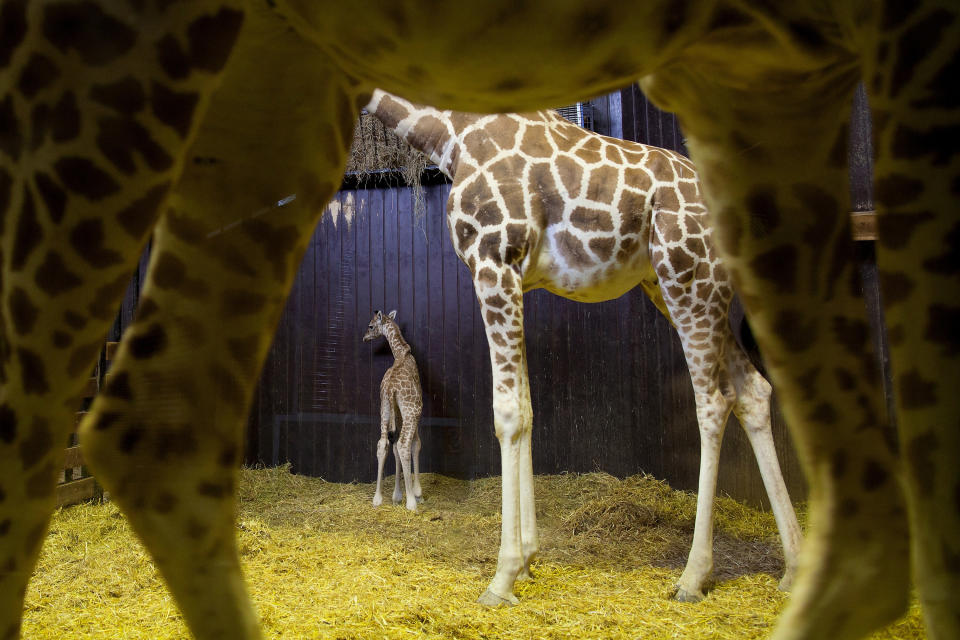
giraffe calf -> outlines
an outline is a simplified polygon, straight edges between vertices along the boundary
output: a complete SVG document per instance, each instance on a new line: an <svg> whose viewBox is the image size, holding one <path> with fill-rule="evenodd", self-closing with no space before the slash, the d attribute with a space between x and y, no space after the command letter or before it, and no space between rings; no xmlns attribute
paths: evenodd
<svg viewBox="0 0 960 640"><path fill-rule="evenodd" d="M383 500L381 491L384 466L388 451L392 445L396 461L396 470L393 503L399 504L402 496L400 486L401 468L405 487L406 507L412 511L416 510L418 502L422 502L422 491L419 480L419 454L421 447L418 431L418 426L423 407L421 386L417 366L409 345L402 336L399 327L395 321L396 309L385 316L379 309L374 315L363 338L366 343L382 336L389 342L395 362L385 373L380 387L381 409L381 435L377 448L378 469L376 491L373 500L373 506L380 506ZM397 428L398 415L401 423L399 432Z"/></svg>

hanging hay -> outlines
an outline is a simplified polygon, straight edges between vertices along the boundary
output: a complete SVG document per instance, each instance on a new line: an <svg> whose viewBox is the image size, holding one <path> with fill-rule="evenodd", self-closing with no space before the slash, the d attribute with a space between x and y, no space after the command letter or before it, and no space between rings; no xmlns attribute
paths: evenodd
<svg viewBox="0 0 960 640"><path fill-rule="evenodd" d="M356 125L352 145L347 164L346 172L356 174L358 184L376 186L376 178L383 170L392 170L399 171L405 183L412 188L414 216L419 220L425 212L425 202L421 180L422 174L430 161L425 155L413 148L393 132L387 129L379 119L369 113L362 113Z"/></svg>
<svg viewBox="0 0 960 640"><path fill-rule="evenodd" d="M682 605L669 599L684 562L692 534L696 498L642 475L621 481L603 473L536 477L542 556L534 565L536 580L517 584L518 607L487 609L474 602L495 572L499 526L499 478L465 482L431 474L421 477L426 500L416 514L391 505L373 509L371 484L336 484L290 474L287 468L243 470L240 484L239 547L250 590L268 638L390 639L691 638L766 638L787 597L775 588L783 566L773 517L724 498L718 500L715 555L716 583L703 603ZM113 505L86 504L57 512L27 596L23 635L28 638L186 638L189 634L145 552ZM925 638L916 604L905 618L874 636L874 640Z"/></svg>

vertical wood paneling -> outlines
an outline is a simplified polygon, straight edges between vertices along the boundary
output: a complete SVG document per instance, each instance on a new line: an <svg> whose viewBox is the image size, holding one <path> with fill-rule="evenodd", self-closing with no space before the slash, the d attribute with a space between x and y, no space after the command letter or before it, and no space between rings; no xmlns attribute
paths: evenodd
<svg viewBox="0 0 960 640"><path fill-rule="evenodd" d="M263 373L252 423L259 436L250 440L258 448L250 455L265 463L292 462L296 471L318 475L332 481L371 481L375 476L375 444L378 434L380 377L393 360L386 343L366 344L359 340L374 309L398 309L398 318L418 360L427 398L422 426L422 470L467 477L500 473L499 446L493 434L489 359L483 327L468 270L455 256L443 215L449 185L426 187L426 215L422 229L415 223L408 189L370 189L351 192L357 213L352 225L328 215L318 226L293 289ZM525 294L525 326L534 410L534 467L537 473L603 470L622 476L643 471L665 478L679 488L696 488L699 447L692 393L678 338L638 289L615 301L592 305L573 303L540 290ZM726 445L725 460L732 466L756 465L736 437ZM739 471L722 481L724 490L756 500L761 493L746 486ZM345 210L348 194L342 192L337 199Z"/></svg>
<svg viewBox="0 0 960 640"><path fill-rule="evenodd" d="M466 478L500 473L499 447L493 433L490 370L487 344L469 272L453 252L444 215L449 184L425 187L426 218L415 221L409 188L360 189L351 191L357 213L351 225L327 215L317 228L266 363L251 420L250 459L272 464L290 460L298 471L322 476L331 481L369 481L375 478L375 445L379 430L379 382L393 360L386 343L366 344L359 340L374 309L397 310L401 326L418 359L425 395L421 468ZM699 461L699 439L693 394L680 343L672 328L638 288L611 302L593 305L577 304L538 290L524 295L525 326L534 413L534 468L537 473L603 470L620 476L646 471L682 489L696 489ZM685 152L675 117L657 112L634 86L594 101L598 125L604 132ZM723 445L719 490L757 504L765 504L764 492L748 442L732 416ZM787 483L795 499L804 497L803 479L778 410L773 417L774 436ZM858 208L872 203L862 178L869 175L869 160L859 158L851 191ZM851 148L856 160L864 153L862 117L851 129L862 137ZM875 265L866 296L876 298ZM344 211L348 193L337 196ZM870 255L862 256L868 272ZM862 95L859 110L866 113Z"/></svg>

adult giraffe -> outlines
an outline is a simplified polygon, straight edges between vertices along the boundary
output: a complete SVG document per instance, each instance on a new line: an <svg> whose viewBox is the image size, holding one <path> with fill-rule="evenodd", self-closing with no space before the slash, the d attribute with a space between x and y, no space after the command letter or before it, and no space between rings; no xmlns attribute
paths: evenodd
<svg viewBox="0 0 960 640"><path fill-rule="evenodd" d="M153 231L154 252L138 316L124 338L110 380L81 429L85 455L152 553L194 634L199 638L257 637L260 633L241 578L233 531L235 469L251 392L299 258L324 203L336 189L357 107L376 85L423 103L465 111L525 111L607 91L640 77L647 95L682 118L728 267L740 290L811 482L811 526L793 597L777 628L777 638L857 638L902 612L908 590L908 520L915 574L932 638L959 637L960 511L957 336L960 226L951 210L960 189L956 134L960 126L956 82L960 26L954 1L797 3L782 7L744 1L654 0L628 8L612 0L416 2L369 0L359 21L353 5L303 0L48 0L5 0L0 7L0 180L3 342L0 351L0 634L17 636L24 590L45 533L70 413L146 238ZM882 407L852 265L845 202L845 127L852 89L865 78L876 111L879 256L892 349L906 489L899 485L898 455L881 435ZM517 407L502 405L494 413L502 450L518 448ZM519 571L523 558L501 558L499 571Z"/></svg>
<svg viewBox="0 0 960 640"><path fill-rule="evenodd" d="M501 461L504 491L500 557L520 556L524 562L520 575L529 577L530 564L538 550L531 445L533 415L527 369L522 293L540 287L569 299L591 302L613 299L638 284L673 325L681 341L693 388L701 443L697 514L692 546L674 597L683 601L699 601L712 568L713 507L723 433L731 410L737 415L751 443L780 533L786 566L781 588L791 588L801 532L779 467L771 430L770 387L737 344L727 315L734 288L714 246L712 230L693 163L673 151L603 136L569 123L553 110L521 114L470 114L418 105L378 89L365 108L395 133L428 156L452 181L446 214L454 250L471 271L487 337L492 371L493 404L518 406L519 457L505 455ZM512 598L514 571L500 571L480 602L497 603ZM520 496L519 513L512 510L512 490ZM512 537L519 517L520 539Z"/></svg>

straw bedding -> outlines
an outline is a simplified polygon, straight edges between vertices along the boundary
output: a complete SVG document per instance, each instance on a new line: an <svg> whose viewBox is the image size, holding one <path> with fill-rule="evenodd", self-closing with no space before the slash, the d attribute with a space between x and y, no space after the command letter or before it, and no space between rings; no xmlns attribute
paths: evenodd
<svg viewBox="0 0 960 640"><path fill-rule="evenodd" d="M536 580L518 584L519 606L487 610L474 602L494 572L499 534L499 478L467 482L430 474L421 478L426 500L416 514L395 506L371 507L372 484L336 484L290 474L288 468L243 470L240 484L239 545L251 593L268 638L434 638L438 639L549 638L760 638L766 636L786 597L775 588L783 565L772 516L723 498L718 501L715 554L715 584L704 602L684 605L668 599L684 563L692 533L695 497L643 475L622 480L601 473L537 477L536 488L543 555L534 565ZM62 510L54 517L38 569L28 591L23 632L26 638L183 638L189 635L146 554L113 504L88 504ZM906 617L874 638L925 638L916 604Z"/></svg>

